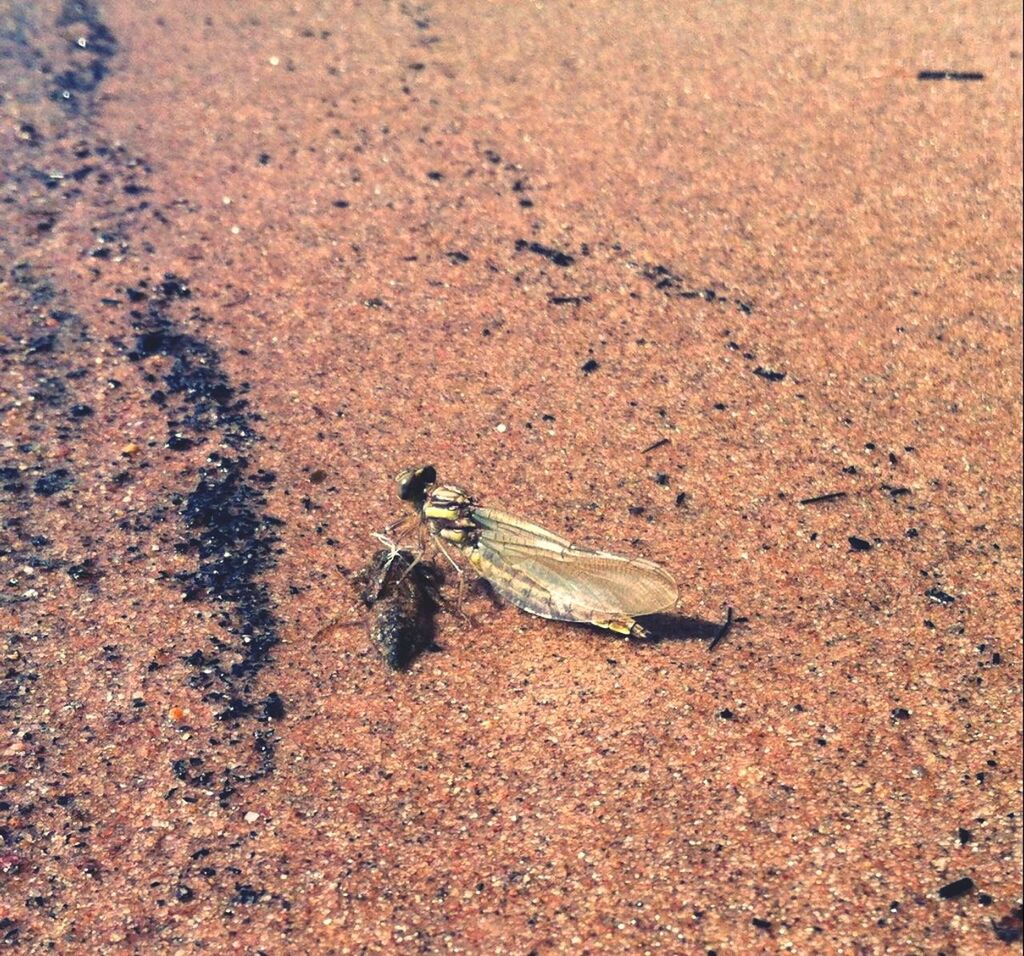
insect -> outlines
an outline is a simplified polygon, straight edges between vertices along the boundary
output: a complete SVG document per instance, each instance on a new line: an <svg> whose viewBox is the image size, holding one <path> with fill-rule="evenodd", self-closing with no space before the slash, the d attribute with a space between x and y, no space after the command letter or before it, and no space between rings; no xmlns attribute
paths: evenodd
<svg viewBox="0 0 1024 956"><path fill-rule="evenodd" d="M454 485L438 485L435 466L428 465L402 471L396 478L399 497L410 504L443 554L448 546L458 551L501 597L523 610L545 618L591 624L631 638L645 639L652 635L633 618L669 609L675 604L678 594L676 583L666 571L651 561L581 548L543 528L497 510L483 507L466 491Z"/></svg>
<svg viewBox="0 0 1024 956"><path fill-rule="evenodd" d="M419 561L408 551L391 548L377 551L368 565L355 575L354 582L358 589L358 597L365 607L375 610L369 625L369 638L392 669L404 669L419 653L433 644L435 614L439 605L437 591L442 575L434 565Z"/></svg>

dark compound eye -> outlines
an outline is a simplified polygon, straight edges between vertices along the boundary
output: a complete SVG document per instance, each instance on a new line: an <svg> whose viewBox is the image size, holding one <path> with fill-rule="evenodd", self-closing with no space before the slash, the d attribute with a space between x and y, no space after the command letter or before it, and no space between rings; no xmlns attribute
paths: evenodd
<svg viewBox="0 0 1024 956"><path fill-rule="evenodd" d="M399 498L403 500L419 502L425 498L427 487L435 483L437 478L435 466L429 465L418 468L405 470L397 476Z"/></svg>

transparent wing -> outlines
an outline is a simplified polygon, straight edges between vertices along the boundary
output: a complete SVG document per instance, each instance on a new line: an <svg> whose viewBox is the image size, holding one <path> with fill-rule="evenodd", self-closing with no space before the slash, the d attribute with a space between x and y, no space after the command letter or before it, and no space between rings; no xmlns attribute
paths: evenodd
<svg viewBox="0 0 1024 956"><path fill-rule="evenodd" d="M480 528L482 536L486 535L490 541L496 544L505 542L527 544L531 544L536 547L551 550L571 549L573 547L569 541L540 526L524 521L504 512L488 508L474 507L472 514L473 521Z"/></svg>
<svg viewBox="0 0 1024 956"><path fill-rule="evenodd" d="M562 620L589 621L606 616L640 616L664 610L674 604L678 594L675 582L665 570L650 561L580 548L544 529L492 509L474 509L473 518L481 531L471 559L480 574L489 580L499 594L517 606L541 616Z"/></svg>

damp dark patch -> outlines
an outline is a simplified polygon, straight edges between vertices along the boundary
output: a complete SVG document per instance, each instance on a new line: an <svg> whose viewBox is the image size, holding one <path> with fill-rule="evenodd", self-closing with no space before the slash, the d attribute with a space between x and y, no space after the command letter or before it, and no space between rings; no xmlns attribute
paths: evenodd
<svg viewBox="0 0 1024 956"><path fill-rule="evenodd" d="M232 448L239 449L251 442L255 435L247 400L241 397L222 368L219 355L209 344L193 335L180 331L169 316L168 307L171 301L188 297L192 294L186 282L174 274L166 274L159 286L160 294L150 299L145 310L132 309L130 316L136 335L134 347L127 356L136 362L160 354L173 360L164 377L165 388L161 390L158 404L165 405L171 396L181 399L181 417L169 417L167 446L173 450L184 450L196 443L197 437L215 429L221 432L223 440ZM202 321L203 316L196 314L194 318Z"/></svg>
<svg viewBox="0 0 1024 956"><path fill-rule="evenodd" d="M575 257L558 249L535 242L531 242L524 239L518 239L515 243L515 248L517 252L527 251L547 259L557 266L567 268L575 264Z"/></svg>
<svg viewBox="0 0 1024 956"><path fill-rule="evenodd" d="M198 484L185 500L180 512L184 525L191 533L183 542L183 552L197 555L198 563L196 570L177 574L177 579L184 588L183 596L186 602L200 598L231 606L229 629L238 637L242 661L232 665L231 677L250 676L267 662L270 650L278 642L277 623L266 587L256 579L274 565L274 547L281 521L262 512L265 495L248 474L248 463L244 457L232 458L215 453L209 456L207 466L201 469Z"/></svg>
<svg viewBox="0 0 1024 956"><path fill-rule="evenodd" d="M92 106L96 91L110 71L110 61L118 52L118 43L113 34L100 17L97 7L91 0L65 0L56 19L56 25L67 38L67 65L53 77L51 97L73 115L81 114Z"/></svg>
<svg viewBox="0 0 1024 956"><path fill-rule="evenodd" d="M128 311L135 338L128 355L146 377L155 374L153 365L142 361L156 357L166 358L157 405L167 418L167 449L184 455L214 436L217 443L232 449L233 453L213 452L206 457L192 490L173 497L185 532L174 548L180 554L194 556L195 567L175 573L173 580L184 602L207 601L217 609L216 618L225 636L211 636L212 651L197 650L182 659L194 670L187 682L192 688L205 691L205 700L215 707L215 719L222 723L279 720L285 716L285 703L277 692L256 689L255 678L272 660L272 651L279 640L279 623L263 575L275 565L282 521L266 512L266 491L276 480L273 473L253 468L245 452L259 440L256 427L259 418L242 395L248 386L236 386L224 369L220 353L210 342L184 329L174 310L189 308L187 320L192 327L213 321L192 303L193 290L187 279L170 272L153 286L144 306ZM270 730L254 732L252 749L259 768L248 774L225 768L217 795L224 806L240 784L260 778L273 770L275 737Z"/></svg>
<svg viewBox="0 0 1024 956"><path fill-rule="evenodd" d="M70 487L73 481L70 471L64 468L58 468L40 477L34 482L33 489L35 493L44 497L49 497Z"/></svg>

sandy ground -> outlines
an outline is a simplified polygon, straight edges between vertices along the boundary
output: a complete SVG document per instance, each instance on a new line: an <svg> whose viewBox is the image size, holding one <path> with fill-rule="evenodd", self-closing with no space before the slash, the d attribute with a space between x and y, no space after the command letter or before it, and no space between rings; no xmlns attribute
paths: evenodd
<svg viewBox="0 0 1024 956"><path fill-rule="evenodd" d="M0 303L0 941L29 952L505 953L980 952L1003 949L1021 936L1021 30L1014 4L846 5L166 2L0 2ZM480 497L588 545L658 560L681 584L679 613L650 645L528 616L471 589L466 614L439 616L438 646L402 674L388 670L370 643L350 579L377 547L368 534L401 513L391 476L426 461ZM741 620L712 654L705 639L730 605Z"/></svg>

